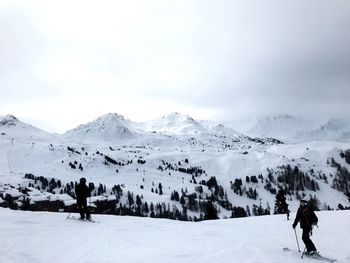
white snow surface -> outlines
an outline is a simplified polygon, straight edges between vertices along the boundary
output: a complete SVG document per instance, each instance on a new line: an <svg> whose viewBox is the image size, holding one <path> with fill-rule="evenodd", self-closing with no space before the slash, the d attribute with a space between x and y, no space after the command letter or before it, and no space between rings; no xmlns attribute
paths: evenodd
<svg viewBox="0 0 350 263"><path fill-rule="evenodd" d="M102 263L123 262L134 263L163 262L199 263L224 262L264 263L272 263L319 262L309 258L300 258L301 253L284 252L281 248L286 247L297 250L296 237L292 225L293 220L287 221L285 215L253 217L236 219L207 221L195 223L156 219L100 215L92 216L101 223L92 223L66 219L67 213L30 212L16 211L0 208L0 262L13 263ZM350 251L347 246L350 242L350 236L347 230L350 229L350 211L316 212L319 219L319 228L314 229L312 239L322 255L337 259L337 263L343 263L350 262ZM301 231L298 225L296 229L301 250L305 248L301 239ZM291 213L292 220L295 214Z"/></svg>

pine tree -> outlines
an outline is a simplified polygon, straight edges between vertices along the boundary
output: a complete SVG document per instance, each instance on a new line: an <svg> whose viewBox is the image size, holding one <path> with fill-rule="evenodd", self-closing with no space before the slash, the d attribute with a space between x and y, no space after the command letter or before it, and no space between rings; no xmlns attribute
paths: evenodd
<svg viewBox="0 0 350 263"><path fill-rule="evenodd" d="M162 187L161 183L160 182L158 187L159 189L159 195L162 195L163 194Z"/></svg>
<svg viewBox="0 0 350 263"><path fill-rule="evenodd" d="M250 208L248 204L246 207L246 214L247 216L251 216Z"/></svg>
<svg viewBox="0 0 350 263"><path fill-rule="evenodd" d="M274 214L284 214L289 212L288 206L289 206L286 201L285 193L281 188L276 195L274 211Z"/></svg>
<svg viewBox="0 0 350 263"><path fill-rule="evenodd" d="M134 201L133 194L128 191L128 198L129 208L131 208L131 207L134 203Z"/></svg>
<svg viewBox="0 0 350 263"><path fill-rule="evenodd" d="M185 197L183 194L180 199L180 203L183 205L187 204L186 203Z"/></svg>
<svg viewBox="0 0 350 263"><path fill-rule="evenodd" d="M211 201L207 201L206 203L205 210L205 220L209 220L218 219L218 214L217 209L216 209Z"/></svg>
<svg viewBox="0 0 350 263"><path fill-rule="evenodd" d="M312 196L311 194L309 200L309 205L313 210L318 211L320 210L320 202L317 198L316 195Z"/></svg>

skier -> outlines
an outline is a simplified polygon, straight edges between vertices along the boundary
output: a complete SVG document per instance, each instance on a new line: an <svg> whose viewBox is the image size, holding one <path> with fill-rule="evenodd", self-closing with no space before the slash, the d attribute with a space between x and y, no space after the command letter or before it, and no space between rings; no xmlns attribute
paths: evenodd
<svg viewBox="0 0 350 263"><path fill-rule="evenodd" d="M87 205L87 197L91 196L90 195L90 191L88 187L86 185L86 180L84 177L80 179L80 182L76 187L75 191L77 199L77 204L79 211L81 217L79 218L83 220L86 217L87 220L90 220L90 214Z"/></svg>
<svg viewBox="0 0 350 263"><path fill-rule="evenodd" d="M288 205L286 201L285 193L281 188L276 195L276 202L275 209L275 213L280 214L286 213L287 217L287 220L289 220L289 214L290 210L288 209Z"/></svg>
<svg viewBox="0 0 350 263"><path fill-rule="evenodd" d="M287 220L289 220L290 215L290 211L287 207L286 210Z"/></svg>
<svg viewBox="0 0 350 263"><path fill-rule="evenodd" d="M297 225L299 221L300 223L300 227L303 229L302 238L307 250L305 253L307 255L314 255L318 253L314 244L310 238L311 230L312 232L313 225L317 225L318 219L312 208L308 205L308 201L306 199L302 199L300 202L300 206L297 212L293 225L294 230Z"/></svg>

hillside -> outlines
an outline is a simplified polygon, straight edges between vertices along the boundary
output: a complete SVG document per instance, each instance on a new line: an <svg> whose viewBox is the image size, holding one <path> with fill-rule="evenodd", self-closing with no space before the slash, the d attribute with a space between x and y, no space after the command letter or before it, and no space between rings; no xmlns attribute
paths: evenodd
<svg viewBox="0 0 350 263"><path fill-rule="evenodd" d="M348 193L350 178L349 172L350 166L350 144L345 142L312 140L300 143L284 143L274 138L252 137L237 132L222 125L214 126L203 125L188 116L175 113L160 121L149 123L150 130L142 129L142 124L134 123L117 114L108 114L59 136L45 133L28 125L23 126L19 135L17 126L0 126L0 206L29 210L74 211L74 192L75 184L81 176L86 178L93 195L89 201L92 210L96 213L120 214L179 219L194 221L218 217L223 218L257 215L274 214L275 194L280 188L285 191L290 211L295 210L298 205L298 199L303 196L313 199L320 210L345 208L349 206Z"/></svg>
<svg viewBox="0 0 350 263"><path fill-rule="evenodd" d="M317 260L304 257L300 260L300 253L289 253L282 251L283 246L298 250L294 232L291 226L292 221L287 221L284 215L253 217L240 219L216 220L193 223L156 219L99 215L93 217L101 223L80 222L76 220L66 220L68 213L26 212L0 208L0 231L2 235L0 242L0 262L13 263L24 262L51 263L82 262L97 262L101 263L114 262L145 263L157 261L169 263L173 262L194 263L224 262L265 263L277 262L292 263L298 262L311 263ZM350 261L350 253L348 246L350 239L348 232L343 230L350 228L350 211L333 211L331 212L316 212L319 219L319 228L314 229L312 238L318 250L325 256L336 258L338 263L345 263ZM297 234L302 250L301 231L297 226Z"/></svg>

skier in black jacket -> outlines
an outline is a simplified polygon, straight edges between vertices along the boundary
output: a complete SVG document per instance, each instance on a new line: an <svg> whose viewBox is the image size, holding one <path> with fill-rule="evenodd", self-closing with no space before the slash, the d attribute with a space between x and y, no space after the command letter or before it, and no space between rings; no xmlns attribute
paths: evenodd
<svg viewBox="0 0 350 263"><path fill-rule="evenodd" d="M90 191L88 187L86 185L86 179L81 177L80 182L76 187L75 191L77 199L77 204L81 218L80 216L80 219L84 219L86 216L86 219L90 220L90 214L87 205L87 197L91 196L90 195Z"/></svg>
<svg viewBox="0 0 350 263"><path fill-rule="evenodd" d="M310 238L310 234L312 230L313 225L317 225L318 219L312 208L308 205L308 201L304 199L303 198L300 202L300 206L298 210L293 224L293 229L297 226L298 222L300 222L300 227L303 229L302 238L307 250L306 254L313 255L317 252L316 248L314 244Z"/></svg>

